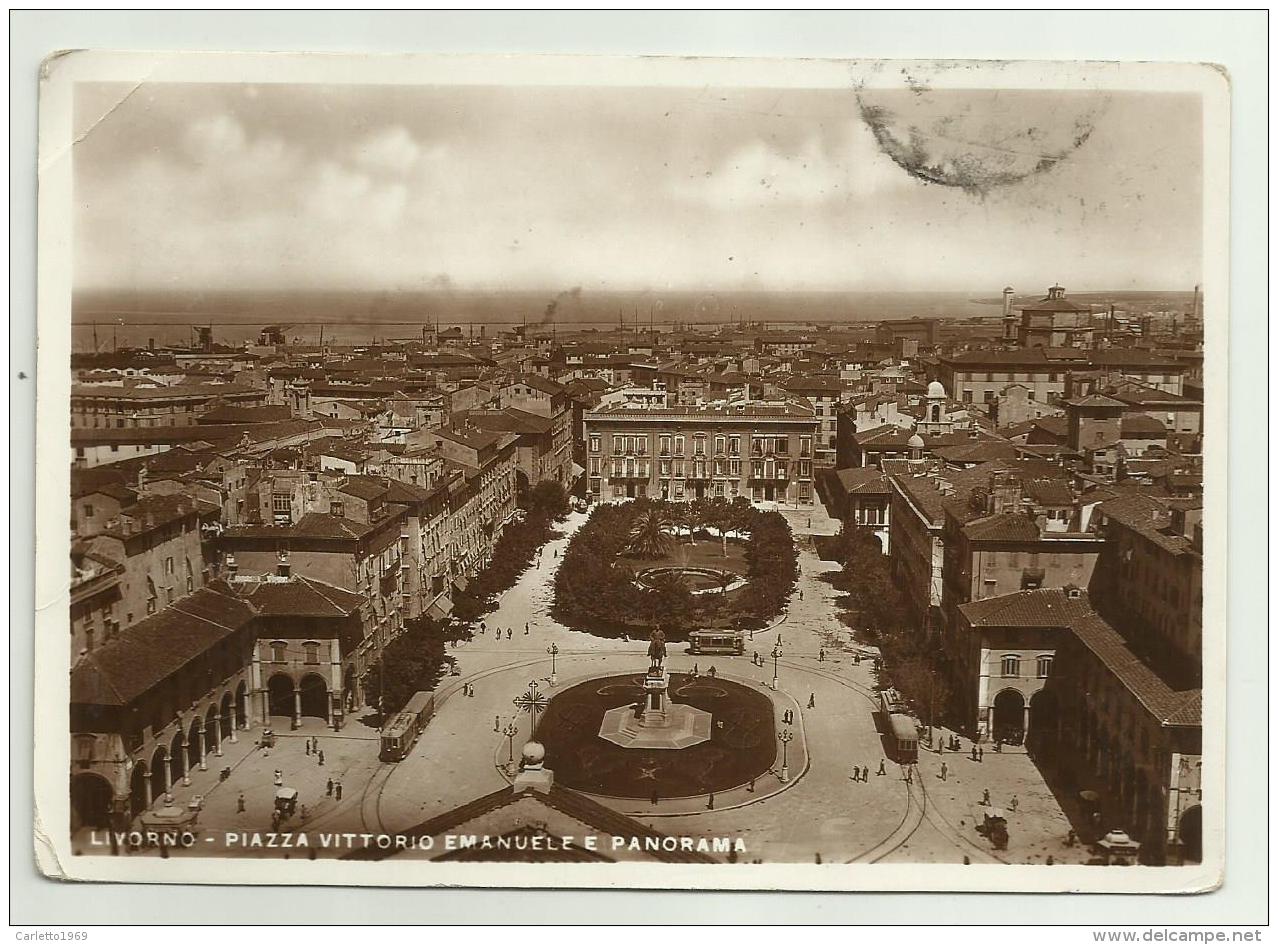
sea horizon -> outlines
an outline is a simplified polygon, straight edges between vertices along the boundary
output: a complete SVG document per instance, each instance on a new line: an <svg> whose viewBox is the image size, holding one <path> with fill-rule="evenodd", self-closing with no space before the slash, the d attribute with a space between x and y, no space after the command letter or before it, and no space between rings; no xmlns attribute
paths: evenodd
<svg viewBox="0 0 1278 945"><path fill-rule="evenodd" d="M108 350L121 346L188 344L195 326L212 325L217 344L240 345L256 336L265 325L285 325L287 336L315 344L321 335L333 344L415 336L423 326L460 327L474 335L517 326L553 326L566 331L671 329L679 325L765 323L782 324L853 325L910 317L956 319L997 316L1002 296L988 291L924 290L607 290L575 288L559 292L536 289L446 289L424 290L247 289L243 290L77 290L72 303L73 346L76 351ZM1154 306L1167 309L1185 308L1192 301L1193 291L1136 290L1108 291L1070 292L1080 303ZM1017 301L1043 297L1044 289L1015 295Z"/></svg>

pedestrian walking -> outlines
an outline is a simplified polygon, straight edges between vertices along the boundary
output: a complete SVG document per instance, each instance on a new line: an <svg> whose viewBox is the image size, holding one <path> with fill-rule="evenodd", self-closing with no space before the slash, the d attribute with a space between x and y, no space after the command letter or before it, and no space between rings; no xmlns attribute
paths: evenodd
<svg viewBox="0 0 1278 945"><path fill-rule="evenodd" d="M305 753L308 757L311 753L311 741L309 737L305 741Z"/></svg>
<svg viewBox="0 0 1278 945"><path fill-rule="evenodd" d="M334 791L334 782L332 778L329 778L326 783L326 796L332 797Z"/></svg>
<svg viewBox="0 0 1278 945"><path fill-rule="evenodd" d="M943 754L945 747L944 737L942 736L938 741L938 754Z"/></svg>
<svg viewBox="0 0 1278 945"><path fill-rule="evenodd" d="M319 766L323 766L325 762L325 754L321 749L318 753L318 762Z"/></svg>
<svg viewBox="0 0 1278 945"><path fill-rule="evenodd" d="M494 722L494 732L500 732L500 719L499 715L495 715Z"/></svg>
<svg viewBox="0 0 1278 945"><path fill-rule="evenodd" d="M654 806L658 805L659 800L658 793L655 789L651 795L651 804Z"/></svg>
<svg viewBox="0 0 1278 945"><path fill-rule="evenodd" d="M800 589L799 594L799 598L802 602L804 594L804 593L802 589Z"/></svg>
<svg viewBox="0 0 1278 945"><path fill-rule="evenodd" d="M983 745L977 749L977 759L978 763L983 763Z"/></svg>
<svg viewBox="0 0 1278 945"><path fill-rule="evenodd" d="M244 813L246 809L246 803L244 794L241 792L238 797L237 802L237 813Z"/></svg>
<svg viewBox="0 0 1278 945"><path fill-rule="evenodd" d="M983 792L981 803L982 806L990 806L991 802L990 792L987 788Z"/></svg>
<svg viewBox="0 0 1278 945"><path fill-rule="evenodd" d="M905 780L907 784L912 784L912 769L908 766L906 766L905 771Z"/></svg>
<svg viewBox="0 0 1278 945"><path fill-rule="evenodd" d="M283 777L281 769L274 769L273 782L276 787L282 786L283 782Z"/></svg>
<svg viewBox="0 0 1278 945"><path fill-rule="evenodd" d="M820 663L825 661L825 651L822 647L819 651L819 655L818 659Z"/></svg>
<svg viewBox="0 0 1278 945"><path fill-rule="evenodd" d="M334 785L334 795L336 800L340 801L342 797L342 790L343 792L342 784L339 779Z"/></svg>
<svg viewBox="0 0 1278 945"><path fill-rule="evenodd" d="M507 638L508 640L512 639L513 633L513 628L508 628L507 631Z"/></svg>
<svg viewBox="0 0 1278 945"><path fill-rule="evenodd" d="M977 760L977 748L974 744L971 749L971 760L976 763Z"/></svg>
<svg viewBox="0 0 1278 945"><path fill-rule="evenodd" d="M708 674L712 680L717 677L717 671L715 666L711 665L709 669Z"/></svg>
<svg viewBox="0 0 1278 945"><path fill-rule="evenodd" d="M468 695L470 698L474 698L476 694L474 686L470 684Z"/></svg>
<svg viewBox="0 0 1278 945"><path fill-rule="evenodd" d="M272 831L277 831L280 825L280 814L278 810L272 812L271 824L272 822ZM165 849L165 847L162 843L161 850Z"/></svg>
<svg viewBox="0 0 1278 945"><path fill-rule="evenodd" d="M810 710L815 708L815 694L811 692L808 702L807 706Z"/></svg>
<svg viewBox="0 0 1278 945"><path fill-rule="evenodd" d="M876 776L883 776L886 774L885 765L885 759L881 759L879 768Z"/></svg>
<svg viewBox="0 0 1278 945"><path fill-rule="evenodd" d="M1016 812L1019 806L1019 800L1017 796L1013 795L1009 804L1010 811Z"/></svg>
<svg viewBox="0 0 1278 945"><path fill-rule="evenodd" d="M699 664L694 662L694 666L692 670L692 676L695 677L699 675Z"/></svg>
<svg viewBox="0 0 1278 945"><path fill-rule="evenodd" d="M713 792L708 795L707 809L712 810L714 809L714 804L715 796Z"/></svg>
<svg viewBox="0 0 1278 945"><path fill-rule="evenodd" d="M747 788L747 793L754 793L756 780L753 777L749 782Z"/></svg>
<svg viewBox="0 0 1278 945"><path fill-rule="evenodd" d="M530 631L530 624L526 621L525 628L525 635L529 635Z"/></svg>
<svg viewBox="0 0 1278 945"><path fill-rule="evenodd" d="M943 781L947 780L947 773L948 769L946 763L942 763L940 770L940 779Z"/></svg>

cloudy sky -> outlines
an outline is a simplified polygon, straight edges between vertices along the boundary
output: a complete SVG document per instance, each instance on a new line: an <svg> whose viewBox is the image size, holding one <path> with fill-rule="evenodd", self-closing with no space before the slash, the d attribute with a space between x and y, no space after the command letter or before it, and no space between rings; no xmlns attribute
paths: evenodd
<svg viewBox="0 0 1278 945"><path fill-rule="evenodd" d="M864 98L845 90L624 89L151 84L141 86L85 85L76 90L75 279L79 288L211 289L265 287L420 289L444 285L481 288L633 288L986 290L1061 282L1076 289L1188 289L1201 278L1201 121L1196 97L1146 94L879 92Z"/></svg>

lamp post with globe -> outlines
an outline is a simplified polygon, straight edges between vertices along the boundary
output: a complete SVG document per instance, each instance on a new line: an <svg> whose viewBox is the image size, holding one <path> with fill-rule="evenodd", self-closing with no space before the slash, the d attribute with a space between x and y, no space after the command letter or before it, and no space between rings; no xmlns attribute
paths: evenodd
<svg viewBox="0 0 1278 945"><path fill-rule="evenodd" d="M551 656L552 662L552 670L550 679L550 683L553 687L557 683L556 664L556 659L559 649L555 643L551 643L546 652Z"/></svg>
<svg viewBox="0 0 1278 945"><path fill-rule="evenodd" d="M779 639L771 653L774 664L774 672L771 687L775 691L778 687L778 661L783 655Z"/></svg>
<svg viewBox="0 0 1278 945"><path fill-rule="evenodd" d="M779 778L781 782L788 782L789 778L788 765L788 744L794 737L791 729L786 728L777 736L782 743L783 755L783 760Z"/></svg>
<svg viewBox="0 0 1278 945"><path fill-rule="evenodd" d="M518 733L518 728L513 718L501 732L508 740L508 761L507 765L508 769L513 768L514 763L513 754L513 739Z"/></svg>

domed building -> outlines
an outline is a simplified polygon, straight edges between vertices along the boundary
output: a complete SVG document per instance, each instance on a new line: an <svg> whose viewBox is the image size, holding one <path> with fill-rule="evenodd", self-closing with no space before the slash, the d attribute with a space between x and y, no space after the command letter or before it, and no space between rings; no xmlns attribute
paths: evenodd
<svg viewBox="0 0 1278 945"><path fill-rule="evenodd" d="M935 380L929 383L923 408L923 415L916 425L915 432L924 436L932 436L953 433L955 422L949 418L947 405L948 399L947 391L941 382Z"/></svg>

